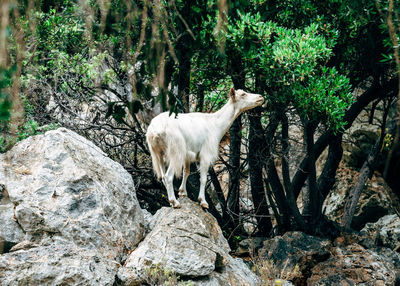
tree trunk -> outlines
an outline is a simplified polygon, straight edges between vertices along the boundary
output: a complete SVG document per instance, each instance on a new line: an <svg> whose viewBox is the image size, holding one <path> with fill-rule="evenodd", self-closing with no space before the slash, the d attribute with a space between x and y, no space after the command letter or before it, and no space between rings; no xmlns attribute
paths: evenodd
<svg viewBox="0 0 400 286"><path fill-rule="evenodd" d="M197 96L197 100L196 111L199 112L203 112L204 100L204 95L205 97L204 90L204 86L200 84L198 85Z"/></svg>
<svg viewBox="0 0 400 286"><path fill-rule="evenodd" d="M385 136L386 124L387 118L389 111L390 105L390 101L387 101L382 119L381 132L380 136L368 155L368 156L360 170L356 183L350 191L349 196L346 202L342 219L341 226L346 229L350 229L352 220L354 216L355 210L361 194L362 190L363 190L367 180L371 177L376 167L376 161L382 147Z"/></svg>
<svg viewBox="0 0 400 286"><path fill-rule="evenodd" d="M190 80L191 62L191 58L192 54L191 50L187 45L186 41L192 42L190 35L185 35L187 36L182 36L180 45L177 45L179 48L176 54L177 54L179 61L179 66L178 70L179 70L177 81L178 87L178 98L181 102L183 106L185 112L189 112L189 108L190 102L189 98L190 90Z"/></svg>
<svg viewBox="0 0 400 286"><path fill-rule="evenodd" d="M341 226L346 229L350 229L352 220L354 216L355 210L361 194L367 181L375 170L375 165L377 156L381 147L381 141L379 138L378 140L372 149L363 165L360 170L356 183L350 191L349 196L346 202L342 219Z"/></svg>
<svg viewBox="0 0 400 286"><path fill-rule="evenodd" d="M230 135L230 142L229 163L230 167L229 188L227 200L227 215L229 215L235 228L239 223L239 209L240 187L240 167L241 141L242 137L241 132L242 127L241 120L241 116L239 116L233 123L229 131Z"/></svg>
<svg viewBox="0 0 400 286"><path fill-rule="evenodd" d="M288 118L283 110L281 115L282 129L282 136L281 140L282 148L282 153L281 157L282 163L282 176L286 193L286 197L288 205L290 209L290 212L298 226L301 230L305 231L307 228L306 224L298 209L296 200L293 193L290 177L289 160L289 147L290 149L289 140L289 129Z"/></svg>
<svg viewBox="0 0 400 286"><path fill-rule="evenodd" d="M268 188L270 189L274 196L279 213L276 217L278 224L278 233L282 233L281 234L290 229L290 216L289 207L286 200L283 187L281 183L276 169L273 155L271 153L272 138L273 138L280 121L279 120L279 115L275 113L270 116L270 121L268 126L265 132L265 154L266 162L265 166L268 178L267 179Z"/></svg>
<svg viewBox="0 0 400 286"><path fill-rule="evenodd" d="M343 150L341 143L342 139L342 136L338 136L333 139L329 145L329 149L328 156L321 174L318 179L317 183L319 192L322 198L320 202L322 204L325 199L328 195L334 184L336 180L335 179L337 169L342 158Z"/></svg>
<svg viewBox="0 0 400 286"><path fill-rule="evenodd" d="M177 98L182 105L184 112L189 112L190 108L190 99L189 101L190 87L191 61L193 54L193 44L194 40L188 31L187 28L183 22L179 21L177 24L177 29L181 35L179 38L175 47L175 52L179 62L178 65L178 73L177 77L178 93ZM190 15L192 2L190 1L184 1L180 13L184 15ZM187 24L190 25L192 20L189 18Z"/></svg>
<svg viewBox="0 0 400 286"><path fill-rule="evenodd" d="M308 174L307 181L307 188L303 194L303 216L314 226L321 216L320 197L317 186L316 181L316 165L315 167L316 160L314 148L314 135L317 124L313 123L306 119L304 122L304 140L306 147L306 155L308 158L308 162L306 170Z"/></svg>
<svg viewBox="0 0 400 286"><path fill-rule="evenodd" d="M249 112L249 119L250 123L249 138L248 162L249 166L250 182L251 191L255 212L254 212L257 222L258 230L258 234L262 236L269 236L272 229L266 198L264 190L262 170L264 161L263 159L265 154L264 149L265 148L263 135L264 131L261 124L261 111L259 107Z"/></svg>
<svg viewBox="0 0 400 286"><path fill-rule="evenodd" d="M241 130L242 132L241 116L239 116L233 123L229 130L230 140L229 163L229 189L227 199L227 206L225 216L226 220L230 220L230 224L235 232L240 232L239 221L239 213L240 183L240 165L241 143L242 137ZM243 69L241 61L237 61L238 57L231 57L232 61L231 60L229 69L234 87L236 89L245 88L245 76L243 73Z"/></svg>

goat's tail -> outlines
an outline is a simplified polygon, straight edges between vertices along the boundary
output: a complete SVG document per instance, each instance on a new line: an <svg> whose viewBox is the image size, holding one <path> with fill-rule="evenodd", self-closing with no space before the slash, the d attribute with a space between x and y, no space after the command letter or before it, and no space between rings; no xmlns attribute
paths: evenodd
<svg viewBox="0 0 400 286"><path fill-rule="evenodd" d="M182 171L184 166L186 153L186 143L183 137L180 133L174 133L172 134L167 134L166 139L167 139L167 143L166 158L168 166L174 170L174 174L178 179L182 175Z"/></svg>
<svg viewBox="0 0 400 286"><path fill-rule="evenodd" d="M147 132L146 135L146 140L148 144L152 160L152 164L154 172L159 180L160 179L162 178L163 172L162 168L164 167L163 153L165 153L165 148L161 141L162 139L159 135L151 133L152 132Z"/></svg>
<svg viewBox="0 0 400 286"><path fill-rule="evenodd" d="M146 134L146 139L149 147L152 160L153 169L158 179L161 179L165 170L164 164L167 163L168 166L172 168L176 177L180 177L181 176L185 160L185 155L186 145L184 139L180 136L176 134L168 134L149 131Z"/></svg>

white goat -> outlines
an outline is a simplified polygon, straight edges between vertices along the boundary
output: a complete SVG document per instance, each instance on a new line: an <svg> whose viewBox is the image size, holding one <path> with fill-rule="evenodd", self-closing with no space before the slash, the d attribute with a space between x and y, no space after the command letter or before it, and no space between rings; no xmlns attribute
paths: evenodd
<svg viewBox="0 0 400 286"><path fill-rule="evenodd" d="M153 118L147 130L146 137L150 151L154 170L158 178L162 180L167 190L169 201L172 207L179 208L180 204L176 199L173 187L173 181L174 175L180 177L183 169L183 177L181 185L179 189L179 196L186 196L186 182L190 172L190 162L200 161L199 172L200 170L200 188L198 200L203 208L208 208L208 204L205 199L205 187L208 169L216 160L218 156L218 148L220 141L233 122L242 112L260 105L265 101L261 95L248 93L242 90L235 91L232 87L230 91L230 97L227 103L218 111L214 113L198 113L200 112L174 115L170 115L169 112L164 112ZM166 171L166 164L168 167Z"/></svg>

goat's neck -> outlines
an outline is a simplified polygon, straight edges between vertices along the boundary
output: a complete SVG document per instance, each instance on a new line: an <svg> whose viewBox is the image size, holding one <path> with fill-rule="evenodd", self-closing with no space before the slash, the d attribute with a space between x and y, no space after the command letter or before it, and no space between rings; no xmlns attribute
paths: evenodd
<svg viewBox="0 0 400 286"><path fill-rule="evenodd" d="M231 100L229 100L220 110L215 113L214 114L213 118L217 127L218 131L219 140L220 140L230 127L236 118L240 115L241 111L236 108L235 107Z"/></svg>

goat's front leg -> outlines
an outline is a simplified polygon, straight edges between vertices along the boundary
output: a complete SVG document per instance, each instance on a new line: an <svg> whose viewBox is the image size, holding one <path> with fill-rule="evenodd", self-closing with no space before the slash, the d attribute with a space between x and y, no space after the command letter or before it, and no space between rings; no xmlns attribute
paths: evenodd
<svg viewBox="0 0 400 286"><path fill-rule="evenodd" d="M202 208L208 209L209 207L208 203L206 202L205 195L205 188L207 177L208 166L209 165L205 166L200 163L200 189L198 199Z"/></svg>
<svg viewBox="0 0 400 286"><path fill-rule="evenodd" d="M179 202L177 200L174 193L173 184L174 172L170 165L167 171L163 177L163 181L166 188L167 189L168 199L170 203L173 208L180 208L181 206Z"/></svg>
<svg viewBox="0 0 400 286"><path fill-rule="evenodd" d="M183 171L183 176L181 186L179 188L179 197L187 196L186 184L188 176L189 176L190 172L190 162L186 160Z"/></svg>

